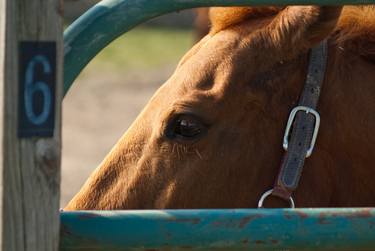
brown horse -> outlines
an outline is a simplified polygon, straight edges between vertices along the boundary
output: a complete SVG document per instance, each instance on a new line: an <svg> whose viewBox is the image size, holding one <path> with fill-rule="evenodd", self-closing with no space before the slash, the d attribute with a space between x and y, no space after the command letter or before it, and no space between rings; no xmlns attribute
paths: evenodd
<svg viewBox="0 0 375 251"><path fill-rule="evenodd" d="M283 8L270 7L254 8L212 8L211 13L212 28L210 32L183 57L173 75L157 92L132 125L89 179L81 190L67 206L65 210L102 209L190 208L255 208L262 193L272 187L283 155L282 144L283 133L290 110L296 106L306 77L309 49L328 38L328 64L318 110L321 116L321 127L314 153L306 161L300 184L294 195L297 207L322 207L375 206L375 74L375 6L345 7L290 6ZM286 206L283 202L271 199L272 206Z"/></svg>
<svg viewBox="0 0 375 251"><path fill-rule="evenodd" d="M209 33L210 22L209 17L209 8L198 8L194 10L194 11L196 15L194 22L194 37L196 41L199 41L200 40Z"/></svg>

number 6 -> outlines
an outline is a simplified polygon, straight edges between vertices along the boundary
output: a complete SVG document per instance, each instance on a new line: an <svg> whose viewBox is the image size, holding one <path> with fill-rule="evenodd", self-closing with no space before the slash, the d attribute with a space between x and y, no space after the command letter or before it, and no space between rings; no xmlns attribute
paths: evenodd
<svg viewBox="0 0 375 251"><path fill-rule="evenodd" d="M28 64L26 69L25 84L25 88L24 97L26 114L27 118L35 125L40 125L44 123L48 118L51 111L51 92L49 87L46 83L42 81L38 81L34 82L34 73L35 65L39 63L43 65L43 70L45 74L51 74L51 68L50 64L48 60L45 56L41 55L36 55L38 56L33 57L29 64ZM35 114L33 109L34 93L38 91L42 92L43 98L43 107L42 112L38 115Z"/></svg>

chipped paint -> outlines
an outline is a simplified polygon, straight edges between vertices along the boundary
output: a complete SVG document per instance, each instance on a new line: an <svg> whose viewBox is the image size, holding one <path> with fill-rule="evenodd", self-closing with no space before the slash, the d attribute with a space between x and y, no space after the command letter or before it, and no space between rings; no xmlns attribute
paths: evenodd
<svg viewBox="0 0 375 251"><path fill-rule="evenodd" d="M214 249L237 250L245 249L268 250L374 250L375 244L375 234L373 230L375 222L375 209L352 209L260 209L216 210L163 210L117 211L61 212L61 251L86 250L146 250L150 251L169 250L201 250Z"/></svg>
<svg viewBox="0 0 375 251"><path fill-rule="evenodd" d="M171 219L171 221L181 223L189 223L194 225L199 224L201 220L198 218L180 218L182 219L174 218L176 219Z"/></svg>
<svg viewBox="0 0 375 251"><path fill-rule="evenodd" d="M302 219L304 219L308 218L308 214L307 214L302 210L295 209L297 210L295 211L298 216Z"/></svg>
<svg viewBox="0 0 375 251"><path fill-rule="evenodd" d="M91 219L97 217L95 214L91 213L83 213L85 214L81 214L78 216L80 220Z"/></svg>
<svg viewBox="0 0 375 251"><path fill-rule="evenodd" d="M258 215L254 215L250 216L246 216L241 219L239 223L239 228L243 228L249 224L252 220L261 217Z"/></svg>

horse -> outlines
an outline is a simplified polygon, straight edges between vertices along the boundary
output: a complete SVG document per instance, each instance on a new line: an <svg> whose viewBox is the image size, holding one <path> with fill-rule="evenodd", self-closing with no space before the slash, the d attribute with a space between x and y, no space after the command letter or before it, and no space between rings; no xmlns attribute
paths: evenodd
<svg viewBox="0 0 375 251"><path fill-rule="evenodd" d="M311 50L326 40L327 46L327 59L320 100L317 109L321 119L319 132L313 153L305 162L298 188L292 193L297 207L352 207L375 206L375 167L374 162L375 148L375 11L374 5L358 6L295 6L273 7L216 7L210 9L211 28L209 33L184 55L173 74L160 88L81 189L67 205L64 210L170 209L217 208L257 208L259 199L264 192L273 187L284 151L282 147L284 132L290 111L297 106L306 78ZM265 207L287 207L285 201L273 196L266 200Z"/></svg>
<svg viewBox="0 0 375 251"><path fill-rule="evenodd" d="M209 28L210 24L209 17L209 8L196 8L198 9L194 9L195 16L193 28L194 32L194 40L198 42L200 40L209 33Z"/></svg>

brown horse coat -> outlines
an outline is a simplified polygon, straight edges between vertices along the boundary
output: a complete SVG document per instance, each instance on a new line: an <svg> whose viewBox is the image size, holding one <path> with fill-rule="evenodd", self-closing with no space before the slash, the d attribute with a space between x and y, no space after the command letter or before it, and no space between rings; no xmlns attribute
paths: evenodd
<svg viewBox="0 0 375 251"><path fill-rule="evenodd" d="M209 8L198 8L194 10L194 12L196 15L194 22L194 27L193 25L194 31L194 37L195 41L199 41L200 40L209 33L210 29L209 10Z"/></svg>
<svg viewBox="0 0 375 251"><path fill-rule="evenodd" d="M70 210L93 209L192 208L215 208L256 207L260 195L272 186L278 171L282 155L282 137L289 111L297 104L306 75L308 50L327 37L329 45L328 66L318 109L321 115L321 127L314 153L306 162L299 187L294 195L298 207L320 207L375 206L375 10L374 6L352 7L289 6L284 8L212 8L211 13L212 31L184 56L173 75L157 92L133 124L65 209ZM283 206L275 200L271 204Z"/></svg>

